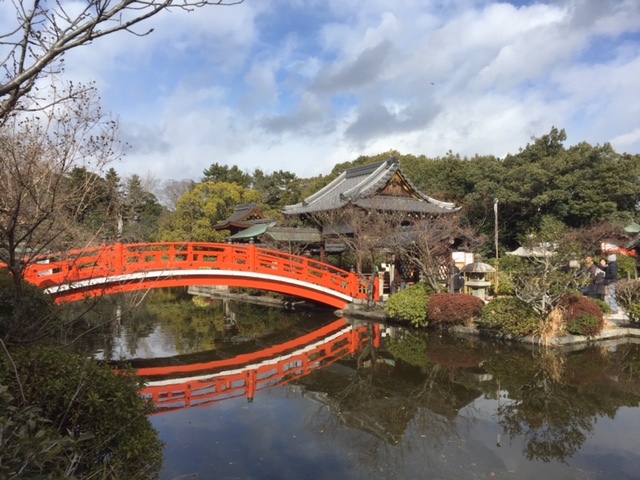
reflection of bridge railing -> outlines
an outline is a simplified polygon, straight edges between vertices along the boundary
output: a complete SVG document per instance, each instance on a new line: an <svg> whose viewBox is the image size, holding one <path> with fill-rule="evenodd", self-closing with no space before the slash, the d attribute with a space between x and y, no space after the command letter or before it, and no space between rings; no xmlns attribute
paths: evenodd
<svg viewBox="0 0 640 480"><path fill-rule="evenodd" d="M226 399L244 396L251 402L256 392L271 387L284 384L306 375L319 368L325 367L338 360L354 353L358 350L362 342L371 341L379 347L380 337L379 325L373 325L373 339L368 336L369 326L354 327L341 319L316 331L294 340L256 353L243 355L230 359L200 364L139 369L137 374L149 379L148 385L142 392L143 396L152 399L160 412L170 410L207 405ZM153 378L182 376L182 378L153 379Z"/></svg>
<svg viewBox="0 0 640 480"><path fill-rule="evenodd" d="M261 248L251 245L200 243L152 243L148 244L117 244L43 257L39 263L32 263L25 269L25 279L53 294L58 302L79 300L85 297L143 289L195 285L222 285L267 290L300 297L341 308L354 301L366 299L368 288L366 283L355 274L309 258ZM373 299L377 301L378 291L373 293Z"/></svg>

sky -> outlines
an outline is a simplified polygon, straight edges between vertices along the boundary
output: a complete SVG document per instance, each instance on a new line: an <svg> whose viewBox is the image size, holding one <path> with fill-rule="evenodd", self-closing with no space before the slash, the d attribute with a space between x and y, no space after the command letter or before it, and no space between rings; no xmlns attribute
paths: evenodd
<svg viewBox="0 0 640 480"><path fill-rule="evenodd" d="M125 157L113 165L121 176L150 174L159 180L201 179L203 170L214 163L237 167L250 173L257 168L268 174L283 169L304 178L329 173L335 164L389 151L432 157L444 156L449 151L462 156L493 155L502 158L556 127L567 131L566 147L585 141L593 145L609 142L620 153L640 154L640 0L563 0L529 1L450 0L245 0L241 5L166 12L135 28L138 33L154 28L148 36L136 36L123 31L66 54L66 75L76 80L95 80L105 108L120 120L122 139L131 145Z"/></svg>

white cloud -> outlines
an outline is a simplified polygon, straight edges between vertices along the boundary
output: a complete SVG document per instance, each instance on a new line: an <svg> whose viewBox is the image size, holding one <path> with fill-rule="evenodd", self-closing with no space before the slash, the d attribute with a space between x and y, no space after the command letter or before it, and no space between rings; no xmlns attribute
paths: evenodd
<svg viewBox="0 0 640 480"><path fill-rule="evenodd" d="M214 162L238 166L243 169L290 170L303 177L329 172L334 164L394 149L418 155L439 156L451 150L462 155L515 153L535 136L545 135L554 126L567 129L568 144L584 141L594 144L610 141L617 150L640 154L640 85L640 6L631 1L567 0L511 3L486 0L455 2L412 0L362 2L354 0L263 0L232 7L209 7L189 13L178 11L164 14L144 24L155 31L142 39L125 33L102 39L67 56L67 75L76 79L97 79L107 107L120 117L131 152L115 167L124 174L153 170L158 178L200 178L202 171Z"/></svg>

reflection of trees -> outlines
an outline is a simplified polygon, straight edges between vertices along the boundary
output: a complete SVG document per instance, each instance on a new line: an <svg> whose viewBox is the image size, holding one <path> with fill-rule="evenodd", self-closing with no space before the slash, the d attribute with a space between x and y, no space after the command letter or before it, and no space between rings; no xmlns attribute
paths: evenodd
<svg viewBox="0 0 640 480"><path fill-rule="evenodd" d="M411 448L411 442L400 441L410 431L420 430L434 442L455 435L460 410L470 405L481 395L497 402L496 415L499 421L501 434L523 443L523 453L527 459L566 461L579 450L592 432L599 417L614 417L621 406L637 406L640 393L640 361L638 357L639 345L618 345L615 351L594 347L572 352L525 349L521 347L408 330L396 330L393 336L386 338L381 349L372 357L368 350L362 350L349 361L314 374L302 380L307 393L329 408L330 416L322 408L314 419L314 428L326 432L337 431L344 425L370 434L365 448L361 448L364 462L375 462L376 454L392 445L402 449Z"/></svg>
<svg viewBox="0 0 640 480"><path fill-rule="evenodd" d="M431 444L440 443L456 434L456 418L459 410L481 395L481 391L452 382L449 369L426 360L425 352L428 336L422 332L402 331L393 338L387 338L381 350L377 352L370 342L351 359L318 372L300 381L306 391L305 395L320 403L325 408L320 408L311 423L312 430L331 435L339 432L344 425L369 434L361 439L357 449L361 453L357 460L361 469L394 468L387 463L392 459L402 462L401 452L421 446L428 448L425 442L401 441L405 435L421 432L421 438L428 437ZM395 449L393 456L383 454L391 448ZM383 458L386 465L377 465Z"/></svg>
<svg viewBox="0 0 640 480"><path fill-rule="evenodd" d="M498 407L501 430L512 438L522 437L524 441L524 453L527 459L537 459L547 462L553 459L564 461L577 452L593 429L594 424L600 416L614 417L620 406L639 404L637 397L623 393L608 381L605 374L614 358L597 347L593 347L578 352L566 353L542 351L533 352L509 348L508 355L488 355L484 367L493 374L503 390L507 392L508 400Z"/></svg>
<svg viewBox="0 0 640 480"><path fill-rule="evenodd" d="M64 344L69 344L72 349L86 355L91 355L101 350L103 358L112 358L117 355L115 340L124 325L130 334L127 343L135 346L138 338L142 338L149 335L154 329L157 319L139 307L144 306L144 295L141 291L87 299L83 302L76 302L59 306L60 315L64 318L74 319L69 329L63 332L59 341Z"/></svg>
<svg viewBox="0 0 640 480"><path fill-rule="evenodd" d="M238 334L251 339L263 337L278 332L284 332L293 327L300 319L300 314L296 314L276 308L268 307L257 304L231 302L230 307L233 310L235 319L235 325Z"/></svg>
<svg viewBox="0 0 640 480"><path fill-rule="evenodd" d="M158 294L152 296L147 304L147 309L155 315L163 326L169 330L174 340L174 348L181 354L196 352L215 349L217 341L224 331L224 321L222 309L220 304L198 305L192 301L192 297L186 294L183 290L173 289L169 290L160 290Z"/></svg>

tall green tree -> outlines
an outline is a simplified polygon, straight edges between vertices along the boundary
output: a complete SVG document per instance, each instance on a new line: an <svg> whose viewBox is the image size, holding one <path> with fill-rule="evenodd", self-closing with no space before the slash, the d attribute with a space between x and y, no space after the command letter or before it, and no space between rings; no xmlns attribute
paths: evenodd
<svg viewBox="0 0 640 480"><path fill-rule="evenodd" d="M260 193L255 190L244 188L236 183L219 182L208 181L197 185L191 190L184 193L178 202L176 210L165 222L161 227L159 234L161 241L192 241L215 242L223 241L229 234L225 231L217 231L212 228L215 224L229 217L237 205L254 202L260 204Z"/></svg>
<svg viewBox="0 0 640 480"><path fill-rule="evenodd" d="M570 227L575 228L585 226L591 222L617 218L623 221L629 220L637 211L637 206L640 199L640 157L617 154L609 144L593 146L583 142L566 150L563 145L566 135L564 131L553 128L550 133L537 139L518 154L505 158L504 163L506 171L502 184L508 197L501 201L501 211L510 221L510 230L521 236L527 229L539 227L543 217L550 216Z"/></svg>
<svg viewBox="0 0 640 480"><path fill-rule="evenodd" d="M123 227L122 232L122 241L129 243L149 241L153 239L158 227L158 221L163 211L162 207L157 200L156 197L143 186L141 178L137 174L133 174L127 181L125 185L122 212Z"/></svg>
<svg viewBox="0 0 640 480"><path fill-rule="evenodd" d="M299 181L298 177L292 172L280 170L269 174L264 173L261 169L256 169L253 174L252 188L260 192L262 199L262 203L266 205L274 213L281 209L285 206L297 203L302 199ZM270 211L268 216L272 216Z"/></svg>
<svg viewBox="0 0 640 480"><path fill-rule="evenodd" d="M235 183L245 188L249 187L253 181L251 175L240 170L238 166L234 165L230 167L226 165L222 165L215 163L203 171L203 175L202 182L206 182L210 181L217 182Z"/></svg>

